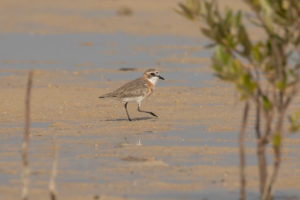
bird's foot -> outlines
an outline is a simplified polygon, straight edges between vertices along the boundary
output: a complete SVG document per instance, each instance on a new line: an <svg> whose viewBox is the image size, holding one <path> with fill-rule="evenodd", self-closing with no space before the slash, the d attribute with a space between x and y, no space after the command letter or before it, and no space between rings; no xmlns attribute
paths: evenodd
<svg viewBox="0 0 300 200"><path fill-rule="evenodd" d="M158 117L155 113L151 112L150 113L151 115L157 117Z"/></svg>

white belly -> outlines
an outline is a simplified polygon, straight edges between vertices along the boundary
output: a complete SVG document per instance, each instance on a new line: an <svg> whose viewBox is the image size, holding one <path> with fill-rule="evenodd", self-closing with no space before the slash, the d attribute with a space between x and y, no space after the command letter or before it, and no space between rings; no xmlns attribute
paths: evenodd
<svg viewBox="0 0 300 200"><path fill-rule="evenodd" d="M142 96L139 97L133 97L123 98L122 101L124 102L128 102L135 101L139 103L145 98Z"/></svg>

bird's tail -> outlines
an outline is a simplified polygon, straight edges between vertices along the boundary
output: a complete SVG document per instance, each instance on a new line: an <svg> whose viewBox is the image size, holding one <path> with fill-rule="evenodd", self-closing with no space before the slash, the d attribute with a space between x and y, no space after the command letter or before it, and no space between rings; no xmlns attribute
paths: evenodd
<svg viewBox="0 0 300 200"><path fill-rule="evenodd" d="M112 93L108 93L106 94L105 94L101 96L98 97L102 99L105 98L112 97Z"/></svg>

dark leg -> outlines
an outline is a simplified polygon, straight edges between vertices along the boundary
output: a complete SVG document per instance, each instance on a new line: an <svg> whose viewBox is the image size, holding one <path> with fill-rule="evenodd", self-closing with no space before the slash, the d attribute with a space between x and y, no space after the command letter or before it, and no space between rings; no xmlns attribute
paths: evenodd
<svg viewBox="0 0 300 200"><path fill-rule="evenodd" d="M142 112L150 114L153 116L158 117L155 113L147 111L140 110L140 104L138 104L138 109L136 109L140 112Z"/></svg>
<svg viewBox="0 0 300 200"><path fill-rule="evenodd" d="M127 106L128 102L127 101L124 105L129 122L130 121L132 121L128 113Z"/></svg>

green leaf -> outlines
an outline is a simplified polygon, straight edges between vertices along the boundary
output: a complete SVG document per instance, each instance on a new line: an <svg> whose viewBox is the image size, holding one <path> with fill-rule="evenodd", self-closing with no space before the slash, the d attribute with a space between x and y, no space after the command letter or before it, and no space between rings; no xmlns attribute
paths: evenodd
<svg viewBox="0 0 300 200"><path fill-rule="evenodd" d="M206 36L209 38L212 38L212 40L214 35L211 30L212 29L202 28L201 28L201 32Z"/></svg>
<svg viewBox="0 0 300 200"><path fill-rule="evenodd" d="M247 56L249 55L251 51L252 45L249 38L248 34L244 26L241 26L239 29L238 35L238 39L242 46L243 46L244 50L243 49L243 54Z"/></svg>
<svg viewBox="0 0 300 200"><path fill-rule="evenodd" d="M241 65L239 61L240 60L235 59L231 64L230 69L230 73L235 76L239 76L240 71L241 67Z"/></svg>
<svg viewBox="0 0 300 200"><path fill-rule="evenodd" d="M287 85L287 78L285 72L283 75L283 80L282 81L278 81L276 82L276 86L279 90L280 91L282 92L286 89Z"/></svg>
<svg viewBox="0 0 300 200"><path fill-rule="evenodd" d="M300 125L299 121L300 113L299 111L294 112L292 115L291 114L288 118L288 119L290 123L289 131L293 133L294 133L300 130Z"/></svg>
<svg viewBox="0 0 300 200"><path fill-rule="evenodd" d="M262 59L262 55L259 49L261 47L261 43L257 43L256 45L252 46L251 52L252 54L253 59L258 63L261 63Z"/></svg>
<svg viewBox="0 0 300 200"><path fill-rule="evenodd" d="M263 106L266 111L270 111L272 109L272 105L267 96L263 96Z"/></svg>
<svg viewBox="0 0 300 200"><path fill-rule="evenodd" d="M232 49L236 46L235 37L233 35L229 34L228 34L225 41L224 41L226 45L227 46L231 49Z"/></svg>
<svg viewBox="0 0 300 200"><path fill-rule="evenodd" d="M297 75L296 74L294 69L290 69L289 68L288 73L292 78L296 78Z"/></svg>
<svg viewBox="0 0 300 200"><path fill-rule="evenodd" d="M240 75L241 71L241 65L239 61L233 59L230 53L226 52L224 48L220 45L216 48L216 49L215 53L213 57L213 62L212 66L216 73L216 76L225 81L235 82Z"/></svg>
<svg viewBox="0 0 300 200"><path fill-rule="evenodd" d="M190 20L194 20L195 17L190 9L185 5L181 3L179 3L179 6L181 10L175 10L176 12L182 15L188 19Z"/></svg>
<svg viewBox="0 0 300 200"><path fill-rule="evenodd" d="M221 45L218 45L216 49L216 54L217 58L220 62L224 64L228 64L229 59L229 55L224 49Z"/></svg>
<svg viewBox="0 0 300 200"><path fill-rule="evenodd" d="M253 82L250 75L248 74L243 74L243 81L244 87L249 91L247 92L252 93L256 87L256 86L255 82Z"/></svg>
<svg viewBox="0 0 300 200"><path fill-rule="evenodd" d="M235 27L239 27L241 25L242 13L241 11L238 11L235 17L235 21L234 25Z"/></svg>
<svg viewBox="0 0 300 200"><path fill-rule="evenodd" d="M252 96L254 91L256 87L256 83L253 81L252 80L250 74L244 73L240 73L239 77L239 81L236 84L237 89L240 91L241 95L241 100L243 100L247 99Z"/></svg>
<svg viewBox="0 0 300 200"><path fill-rule="evenodd" d="M280 133L276 133L273 137L273 146L276 147L280 147L281 145L281 141L282 139Z"/></svg>
<svg viewBox="0 0 300 200"><path fill-rule="evenodd" d="M226 16L224 21L226 24L230 24L230 23L232 19L232 10L230 9L226 11Z"/></svg>
<svg viewBox="0 0 300 200"><path fill-rule="evenodd" d="M272 20L272 8L269 1L267 0L260 0L260 5L263 11L263 15L262 17L265 24L268 32L272 33L274 32L273 29L274 31Z"/></svg>

